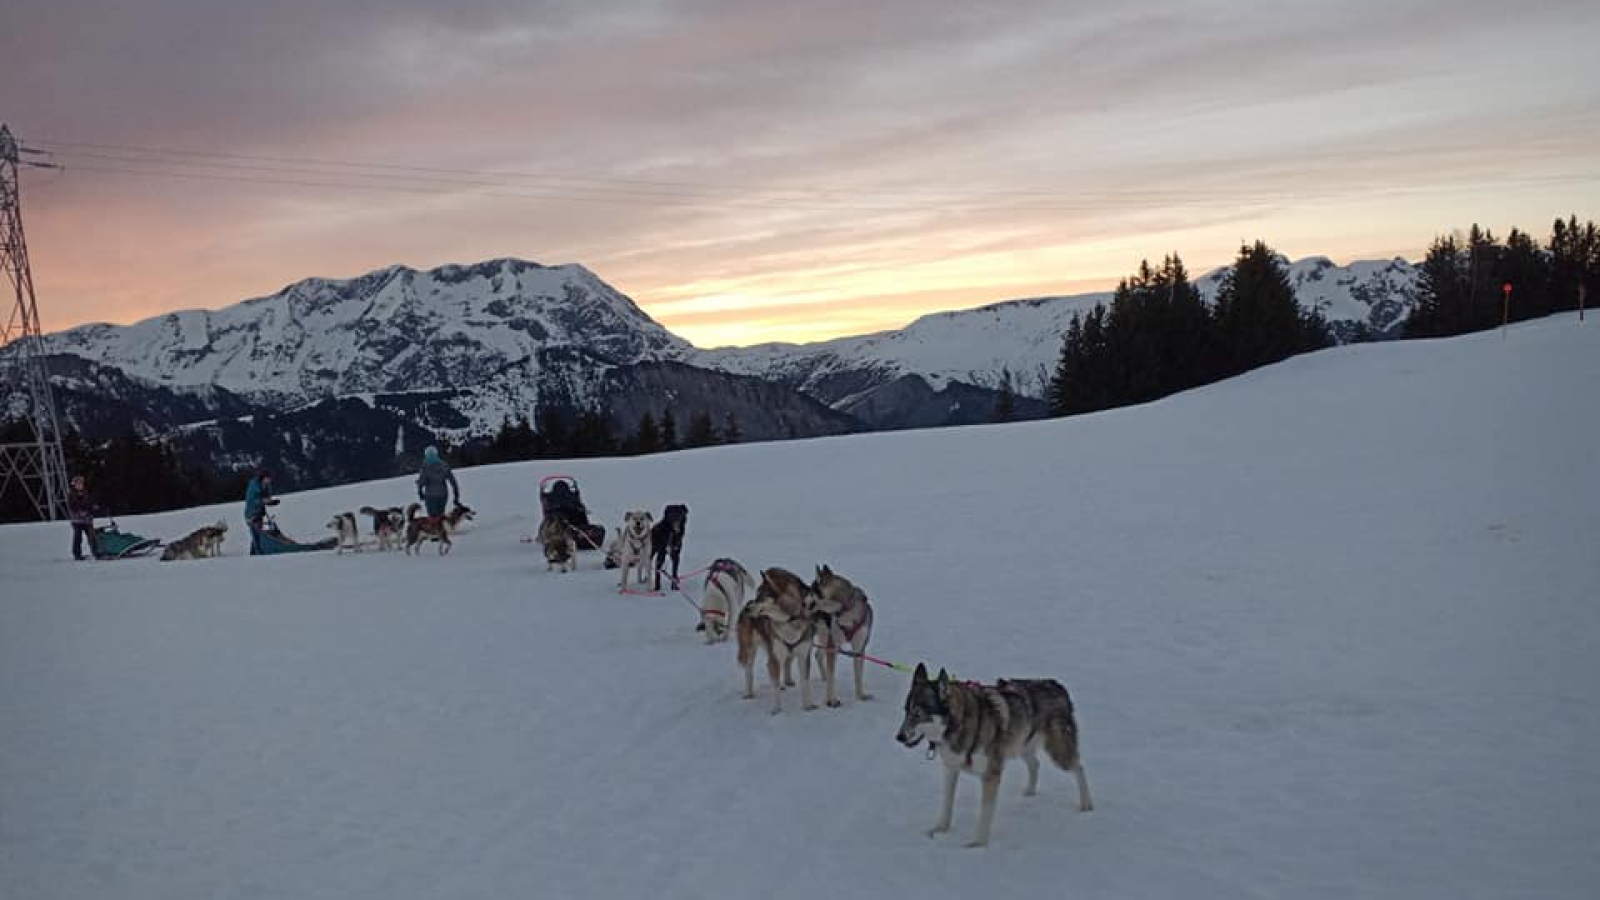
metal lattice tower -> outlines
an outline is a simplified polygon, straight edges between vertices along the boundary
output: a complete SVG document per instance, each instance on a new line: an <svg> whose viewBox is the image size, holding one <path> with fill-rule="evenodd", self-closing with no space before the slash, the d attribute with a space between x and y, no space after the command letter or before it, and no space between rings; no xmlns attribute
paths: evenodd
<svg viewBox="0 0 1600 900"><path fill-rule="evenodd" d="M20 146L6 126L0 124L0 265L14 290L14 300L0 336L0 367L4 370L0 385L0 405L0 420L17 420L14 405L20 400L28 405L20 418L31 425L31 440L0 444L0 496L17 487L27 495L41 519L57 520L66 516L67 477L58 417L46 366L43 343L21 215L19 166L56 168L49 163L19 160L30 151Z"/></svg>

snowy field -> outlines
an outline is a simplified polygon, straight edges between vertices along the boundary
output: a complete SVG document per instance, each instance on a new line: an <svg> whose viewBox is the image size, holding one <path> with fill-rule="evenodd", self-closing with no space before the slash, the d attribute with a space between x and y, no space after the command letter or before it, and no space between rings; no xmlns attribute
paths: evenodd
<svg viewBox="0 0 1600 900"><path fill-rule="evenodd" d="M120 520L125 529L169 539L221 516L232 526L225 559L72 564L66 525L0 527L0 898L12 899L790 897L1591 898L1600 878L1600 323L1560 317L1460 339L1336 348L1141 408L1058 421L709 449L638 459L512 465L459 472L467 502L482 512L450 557L316 554L248 559L238 505ZM769 697L745 702L731 644L703 647L682 598L621 596L592 552L573 575L546 574L536 548L518 541L537 524L536 480L558 470L577 475L595 519L615 526L625 508L691 505L686 570L721 555L805 573L825 561L867 589L879 614L872 651L898 663L930 662L964 678L1055 676L1073 691L1096 811L1076 813L1071 776L1045 765L1038 798L1022 798L1023 768L1008 769L989 849L962 849L976 825L977 782L962 779L953 833L929 840L939 797L938 765L894 743L907 676L869 666L872 701L768 716ZM290 535L318 539L331 512L407 500L404 479L286 495L278 517Z"/></svg>

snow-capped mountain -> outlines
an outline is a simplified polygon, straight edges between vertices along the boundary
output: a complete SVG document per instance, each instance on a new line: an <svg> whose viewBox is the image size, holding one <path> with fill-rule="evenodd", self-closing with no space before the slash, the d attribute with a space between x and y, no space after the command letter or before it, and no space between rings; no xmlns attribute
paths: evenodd
<svg viewBox="0 0 1600 900"><path fill-rule="evenodd" d="M423 272L397 265L350 280L306 279L270 296L250 300L222 309L177 312L124 327L101 324L83 326L47 337L50 351L84 357L162 386L216 386L260 402L291 403L369 392L455 389L486 383L505 369L537 359L539 351L561 346L581 348L589 355L616 364L683 357L692 347L660 326L630 300L580 265L550 267L504 258L469 266L447 266Z"/></svg>
<svg viewBox="0 0 1600 900"><path fill-rule="evenodd" d="M902 329L808 344L769 344L702 351L692 359L701 366L754 375L784 383L844 410L852 409L903 378L916 376L940 393L956 382L996 390L1008 373L1014 390L1023 396L1043 398L1060 351L1061 339L1072 316L1112 300L1110 291L1067 296L1021 299L923 316ZM1417 268L1402 259L1356 262L1340 267L1323 257L1312 257L1293 262L1283 261L1301 306L1321 312L1333 326L1337 340L1349 341L1364 333L1377 337L1393 336L1415 303ZM1218 268L1197 279L1195 285L1207 302L1213 301L1228 268Z"/></svg>
<svg viewBox="0 0 1600 900"><path fill-rule="evenodd" d="M1301 307L1321 313L1333 329L1336 339L1342 343L1354 340L1363 333L1378 338L1395 336L1415 305L1418 286L1418 268L1402 258L1354 262L1341 267L1325 257L1315 256L1292 262L1280 256ZM1214 300L1228 268L1212 270L1194 283L1208 303Z"/></svg>
<svg viewBox="0 0 1600 900"><path fill-rule="evenodd" d="M536 420L542 410L609 409L615 434L630 435L644 414L673 416L680 433L702 411L719 423L733 420L748 441L860 431L860 422L794 390L754 377L704 369L681 361L696 355L692 345L663 328L625 296L579 265L551 267L504 259L423 271L395 265L351 280L307 279L274 294L222 309L177 312L127 326L87 325L45 338L64 420L92 441L129 431L163 437L171 447L198 462L225 469L265 460L306 487L386 474L411 464L422 446L440 437L456 444L485 439L509 417Z"/></svg>

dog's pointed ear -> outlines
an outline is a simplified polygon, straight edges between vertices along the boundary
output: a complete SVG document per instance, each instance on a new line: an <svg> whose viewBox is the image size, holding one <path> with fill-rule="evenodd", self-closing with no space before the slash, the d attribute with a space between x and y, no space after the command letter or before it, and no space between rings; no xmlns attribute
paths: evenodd
<svg viewBox="0 0 1600 900"><path fill-rule="evenodd" d="M946 670L941 667L936 680L941 692L948 688L949 680Z"/></svg>
<svg viewBox="0 0 1600 900"><path fill-rule="evenodd" d="M913 678L914 683L920 683L928 681L928 673L924 664L919 663L914 671Z"/></svg>

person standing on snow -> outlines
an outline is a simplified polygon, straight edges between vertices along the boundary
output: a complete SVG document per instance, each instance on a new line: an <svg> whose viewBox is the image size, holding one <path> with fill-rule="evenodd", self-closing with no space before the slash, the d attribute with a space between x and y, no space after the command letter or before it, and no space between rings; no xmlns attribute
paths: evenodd
<svg viewBox="0 0 1600 900"><path fill-rule="evenodd" d="M441 458L437 447L430 445L424 450L424 459L416 482L419 498L425 506L426 514L432 518L438 518L444 515L448 497L453 493L455 504L460 505L459 486L450 468Z"/></svg>
<svg viewBox="0 0 1600 900"><path fill-rule="evenodd" d="M262 554L261 539L267 506L275 505L280 501L272 496L270 472L262 467L248 483L245 500L244 517L251 534L250 555L258 555Z"/></svg>
<svg viewBox="0 0 1600 900"><path fill-rule="evenodd" d="M84 476L79 475L72 478L67 498L67 509L73 532L72 549L74 559L82 562L85 558L82 549L83 538L87 537L90 557L99 557L98 548L93 523L96 507L87 489Z"/></svg>

